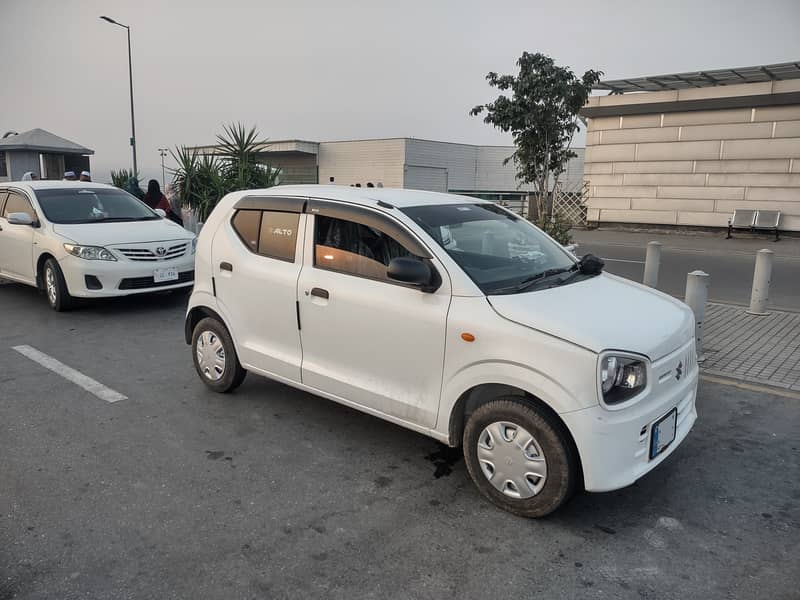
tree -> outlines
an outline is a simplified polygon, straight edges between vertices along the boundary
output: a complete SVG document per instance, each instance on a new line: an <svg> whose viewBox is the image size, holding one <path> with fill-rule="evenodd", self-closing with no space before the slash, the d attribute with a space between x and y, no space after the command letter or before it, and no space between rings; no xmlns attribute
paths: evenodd
<svg viewBox="0 0 800 600"><path fill-rule="evenodd" d="M510 89L511 97L502 94L493 102L474 107L469 113L473 116L485 113L484 122L512 135L516 149L504 162L514 161L519 181L534 184L537 212L540 222L547 223L550 217L547 200L570 159L576 156L570 147L575 132L579 131L578 112L587 101L592 88L600 79L602 72L589 70L579 79L569 68L557 66L550 57L539 53L531 54L525 51L517 61L519 72L517 76L488 73L486 79L490 85L504 92Z"/></svg>
<svg viewBox="0 0 800 600"><path fill-rule="evenodd" d="M205 220L219 200L229 192L247 189L265 188L277 185L281 170L258 162L258 154L265 142L258 140L259 134L255 127L247 131L242 124L223 125L223 133L217 136L218 142L215 153L200 156L196 149L182 146L170 152L178 167L171 170L173 177L172 183L182 204L196 210L201 221Z"/></svg>

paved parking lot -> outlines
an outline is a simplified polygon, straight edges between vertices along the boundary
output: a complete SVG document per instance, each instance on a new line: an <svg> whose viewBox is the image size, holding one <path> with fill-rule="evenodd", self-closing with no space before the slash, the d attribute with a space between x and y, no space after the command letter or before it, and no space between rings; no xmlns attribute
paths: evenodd
<svg viewBox="0 0 800 600"><path fill-rule="evenodd" d="M196 376L181 332L185 296L162 295L89 304L72 313L54 314L35 290L11 284L0 286L0 366L0 598L475 598L479 597L604 598L796 598L800 580L796 557L800 554L800 399L702 382L698 401L699 421L685 444L659 469L628 489L608 494L580 494L565 509L545 520L523 520L497 510L479 497L458 457L429 439L330 402L257 377L250 377L236 394L225 397L208 392ZM43 351L127 397L113 404L104 401L11 349L22 344Z"/></svg>

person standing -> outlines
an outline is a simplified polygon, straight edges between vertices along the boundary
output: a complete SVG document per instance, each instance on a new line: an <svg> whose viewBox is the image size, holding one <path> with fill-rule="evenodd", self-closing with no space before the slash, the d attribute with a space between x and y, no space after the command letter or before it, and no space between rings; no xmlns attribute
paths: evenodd
<svg viewBox="0 0 800 600"><path fill-rule="evenodd" d="M163 210L169 219L181 225L183 224L181 218L173 211L169 201L162 192L159 183L155 178L148 181L148 188L143 200L150 208L154 210L159 209Z"/></svg>

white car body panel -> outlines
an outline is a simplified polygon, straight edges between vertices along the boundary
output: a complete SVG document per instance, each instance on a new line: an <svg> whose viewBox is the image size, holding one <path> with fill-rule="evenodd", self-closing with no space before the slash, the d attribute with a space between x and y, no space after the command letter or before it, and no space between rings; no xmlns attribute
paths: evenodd
<svg viewBox="0 0 800 600"><path fill-rule="evenodd" d="M526 293L486 297L455 261L405 214L378 201L399 207L426 204L481 203L473 198L408 190L358 189L336 186L281 186L276 188L233 193L222 199L207 220L198 240L195 287L187 316L197 307L218 313L228 327L245 368L456 445L462 440L452 438L451 418L464 394L477 386L500 385L537 398L556 413L572 437L579 454L587 491L604 491L627 486L659 464L680 445L697 418L695 405L698 371L694 355L694 320L689 308L678 301L643 286L606 274L563 286ZM289 362L263 340L260 353L252 351L269 332L256 327L245 330L234 313L272 310L283 316L280 333L293 340L297 334L290 291L270 300L263 294L248 299L220 297L217 247L238 255L235 246L248 253L228 227L236 202L245 196L313 198L354 204L395 219L429 248L444 284L432 294L388 283L318 269L313 266L313 214L304 214L305 232L294 264L299 267L295 300L300 307L300 378L294 357ZM615 409L600 402L598 367L601 354L608 349L646 356L648 384L634 399ZM678 409L676 440L653 460L648 457L649 426L674 408ZM329 301L305 295L314 286L330 291ZM270 273L253 274L257 287L264 289ZM278 276L280 288L290 288L290 275ZM234 293L253 296L246 282ZM460 334L471 333L475 341L465 341Z"/></svg>

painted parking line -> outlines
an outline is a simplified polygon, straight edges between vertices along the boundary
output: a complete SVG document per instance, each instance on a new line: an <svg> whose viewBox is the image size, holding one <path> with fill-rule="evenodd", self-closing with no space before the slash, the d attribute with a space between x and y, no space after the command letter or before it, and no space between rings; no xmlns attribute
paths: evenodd
<svg viewBox="0 0 800 600"><path fill-rule="evenodd" d="M50 370L101 399L111 403L127 399L127 397L114 390L107 387L86 375L62 363L56 359L28 345L13 346L12 349Z"/></svg>
<svg viewBox="0 0 800 600"><path fill-rule="evenodd" d="M645 264L645 261L630 260L618 259L606 258L602 258L603 261L612 262L632 263L639 264Z"/></svg>

